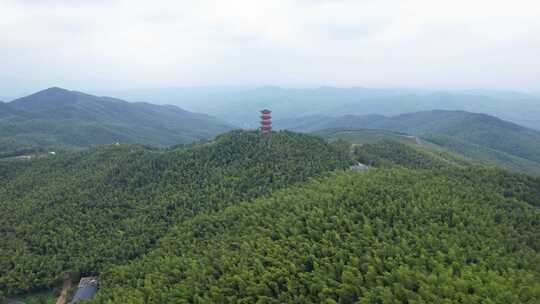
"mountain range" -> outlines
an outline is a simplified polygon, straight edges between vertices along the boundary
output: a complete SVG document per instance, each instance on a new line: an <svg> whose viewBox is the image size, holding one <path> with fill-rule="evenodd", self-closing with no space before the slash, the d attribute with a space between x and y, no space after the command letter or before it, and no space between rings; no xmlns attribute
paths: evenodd
<svg viewBox="0 0 540 304"><path fill-rule="evenodd" d="M391 117L379 115L369 115L361 116L349 115L336 117L322 116L310 116L292 119L277 120L274 125L278 128L288 129L303 132L313 132L328 129L344 129L348 130L363 129L378 129L394 131L417 136L426 141L448 149L476 160L501 165L505 167L538 175L540 171L540 131L533 130L489 115L459 111L453 111L435 110L403 114Z"/></svg>
<svg viewBox="0 0 540 304"><path fill-rule="evenodd" d="M301 116L326 115L331 116L376 114L391 116L413 112L435 110L458 110L488 114L531 128L540 130L540 96L533 94L508 91L486 90L433 90L411 89L380 89L360 87L342 88L335 87L289 88L267 86L263 87L192 87L120 91L107 92L107 94L120 97L130 101L149 100L156 103L174 104L190 110L214 115L235 125L248 128L257 127L257 118L252 114L263 108L271 108L275 116L283 119Z"/></svg>
<svg viewBox="0 0 540 304"><path fill-rule="evenodd" d="M140 102L132 103L109 97L99 97L79 92L53 87L7 103L0 103L0 153L5 155L22 153L35 149L73 147L83 147L94 144L129 143L137 143L161 146L166 146L191 142L196 140L209 138L233 128L230 124L208 115L189 112L172 105L158 105Z"/></svg>
<svg viewBox="0 0 540 304"><path fill-rule="evenodd" d="M369 136L364 130L384 130L402 133L406 136L414 136L423 142L456 152L470 159L502 166L514 170L540 175L540 132L488 115L460 111L438 110L424 111L388 116L378 114L358 115L304 115L326 111L333 114L332 106L354 104L355 97L362 96L362 104L374 107L381 98L403 98L404 94L433 97L433 93L418 91L397 91L357 88L348 90L332 88L306 89L283 89L271 87L254 89L246 88L242 91L224 87L183 92L184 101L204 99L207 107L217 106L212 111L224 119L219 119L208 115L189 112L172 105L159 105L141 102L129 102L109 97L100 97L59 88L50 88L8 103L0 103L0 157L30 154L39 151L86 147L94 144L137 143L163 147L207 139L234 127L226 121L236 121L238 126L256 126L251 122L258 119L258 110L269 102L274 107L274 127L279 128L321 134L326 130L340 130L357 131L349 138ZM512 92L469 91L458 94L482 94L486 98L529 100L530 96ZM393 107L381 103L378 112L399 112L401 106L397 104ZM323 102L333 95L337 102ZM225 96L237 96L229 99L214 99ZM459 105L461 98L456 98L455 106ZM159 100L164 96L157 94L155 98ZM259 101L250 103L252 97ZM169 89L170 94L178 91ZM440 99L441 106L446 99ZM409 103L405 97L403 104Z"/></svg>

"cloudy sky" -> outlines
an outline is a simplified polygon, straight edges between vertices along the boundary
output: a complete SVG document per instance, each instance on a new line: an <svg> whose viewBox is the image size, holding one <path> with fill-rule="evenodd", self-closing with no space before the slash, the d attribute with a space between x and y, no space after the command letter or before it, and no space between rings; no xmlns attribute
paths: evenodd
<svg viewBox="0 0 540 304"><path fill-rule="evenodd" d="M477 88L527 90L540 91L540 2L536 0L271 0L200 0L194 1L84 0L0 0L0 97L52 86L60 86L79 90L116 89L211 85L271 85L304 86L319 85L430 88Z"/></svg>

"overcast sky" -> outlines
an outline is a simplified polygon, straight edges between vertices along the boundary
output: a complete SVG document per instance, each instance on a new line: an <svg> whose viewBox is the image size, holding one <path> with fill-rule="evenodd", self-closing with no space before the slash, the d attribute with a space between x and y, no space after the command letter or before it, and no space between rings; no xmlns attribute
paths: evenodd
<svg viewBox="0 0 540 304"><path fill-rule="evenodd" d="M511 89L540 91L540 0L299 0L295 1L275 0L160 1L118 0L0 0L0 97L52 86L59 86L80 90L144 88L177 86L220 85L280 85L295 86L318 85L382 87Z"/></svg>

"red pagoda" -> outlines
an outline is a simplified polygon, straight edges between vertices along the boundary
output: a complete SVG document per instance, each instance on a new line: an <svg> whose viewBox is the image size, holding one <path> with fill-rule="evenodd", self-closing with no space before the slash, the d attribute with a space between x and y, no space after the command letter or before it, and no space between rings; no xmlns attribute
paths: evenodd
<svg viewBox="0 0 540 304"><path fill-rule="evenodd" d="M261 134L264 136L269 135L271 132L271 127L272 129L271 123L272 125L271 118L271 111L267 109L265 109L260 111L261 113Z"/></svg>

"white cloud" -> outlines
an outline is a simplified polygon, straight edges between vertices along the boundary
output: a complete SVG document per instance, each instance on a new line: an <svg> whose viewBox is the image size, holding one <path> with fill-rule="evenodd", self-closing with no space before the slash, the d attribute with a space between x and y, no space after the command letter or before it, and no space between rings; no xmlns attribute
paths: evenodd
<svg viewBox="0 0 540 304"><path fill-rule="evenodd" d="M426 0L326 0L212 1L126 1L0 0L0 91L35 89L51 85L58 85L81 89L142 87L211 84L287 84L292 85L315 84L381 86L490 87L538 90L540 59L537 55L540 45L540 4L530 0L460 0L448 1Z"/></svg>

